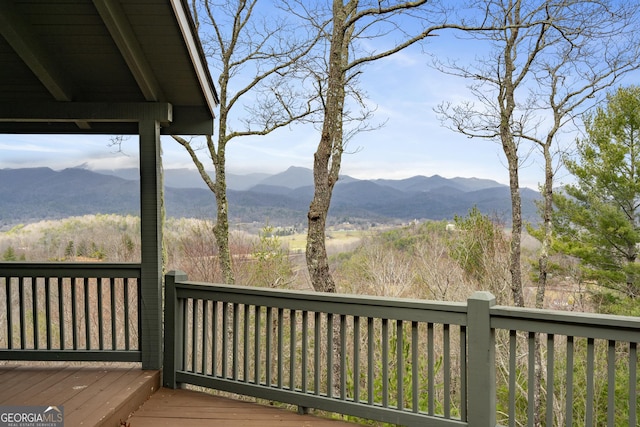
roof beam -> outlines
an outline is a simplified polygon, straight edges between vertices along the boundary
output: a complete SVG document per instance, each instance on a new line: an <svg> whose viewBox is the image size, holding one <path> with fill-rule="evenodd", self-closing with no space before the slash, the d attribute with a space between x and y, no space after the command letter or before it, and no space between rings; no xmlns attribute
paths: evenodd
<svg viewBox="0 0 640 427"><path fill-rule="evenodd" d="M146 120L154 120L164 124L170 123L173 118L173 106L168 103L94 103L72 102L51 102L47 103L37 102L16 102L9 105L0 104L0 122L28 123L39 122L51 123L62 122L117 122L121 123L128 122L138 122Z"/></svg>
<svg viewBox="0 0 640 427"><path fill-rule="evenodd" d="M16 104L12 102L9 106L0 105L0 134L6 133L11 134L19 133L30 134L76 134L137 135L139 131L138 123L146 117L160 122L162 135L211 135L214 131L214 123L206 106L179 106L171 105L171 122L168 122L169 110L156 103L139 103L137 113L131 104L114 104L104 105L95 109L96 104L90 103L77 104L76 108L66 107L66 112L57 112L63 103L53 103L42 105L34 102L20 103ZM91 121L91 128L78 130L74 122L70 121L72 117L80 117ZM96 113L90 114L81 110L93 107ZM6 118L1 118L3 114L10 116Z"/></svg>
<svg viewBox="0 0 640 427"><path fill-rule="evenodd" d="M182 0L170 0L172 6L186 45L199 82L208 107L212 116L215 117L215 109L218 104L218 98L212 83L206 60L202 52L200 42L196 39L197 35L194 34L195 29L193 27L191 17L187 15L188 11L185 10L185 2Z"/></svg>
<svg viewBox="0 0 640 427"><path fill-rule="evenodd" d="M156 77L148 63L146 58L134 32L119 1L111 0L93 0L94 5L126 62L140 89L147 101L162 101L165 99L161 88L157 81Z"/></svg>

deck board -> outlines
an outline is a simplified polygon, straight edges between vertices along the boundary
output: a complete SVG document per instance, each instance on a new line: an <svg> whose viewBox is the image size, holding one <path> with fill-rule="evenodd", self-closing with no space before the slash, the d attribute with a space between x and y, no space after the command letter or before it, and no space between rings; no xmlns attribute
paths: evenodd
<svg viewBox="0 0 640 427"><path fill-rule="evenodd" d="M159 371L144 371L136 367L123 367L59 366L55 367L37 366L21 366L7 365L0 367L0 405L46 406L51 405L64 407L65 426L93 426L116 427L141 405L159 387L160 375Z"/></svg>
<svg viewBox="0 0 640 427"><path fill-rule="evenodd" d="M268 427L272 426L287 427L353 427L355 424L322 418L311 415L301 415L289 410L215 396L206 393L181 389L176 390L161 388L137 411L131 417L128 421L132 427L149 427L162 426L201 427L215 425L230 427Z"/></svg>
<svg viewBox="0 0 640 427"><path fill-rule="evenodd" d="M23 382L29 387L25 387L20 393L15 389L11 388L7 391L12 392L12 394L9 402L6 403L2 402L2 404L10 404L10 401L18 402L28 401L35 396L38 396L41 402L50 401L57 396L55 390L57 385L63 383L68 377L73 375L79 369L75 368L69 367L52 372L46 371L46 377L40 381L32 380ZM0 377L0 382L4 386L1 375Z"/></svg>
<svg viewBox="0 0 640 427"><path fill-rule="evenodd" d="M63 406L66 426L85 426L118 427L124 419L133 427L177 426L186 427L196 427L216 425L232 427L240 426L247 427L353 427L354 424L307 415L301 415L289 410L211 395L207 393L190 390L159 388L160 376L159 371L144 371L137 367L90 366L74 365L47 366L10 364L0 366L0 405L43 406Z"/></svg>

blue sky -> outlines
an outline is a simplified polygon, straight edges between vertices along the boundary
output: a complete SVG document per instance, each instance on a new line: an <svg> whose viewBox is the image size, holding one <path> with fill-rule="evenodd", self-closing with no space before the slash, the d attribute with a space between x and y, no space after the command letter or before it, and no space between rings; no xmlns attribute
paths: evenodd
<svg viewBox="0 0 640 427"><path fill-rule="evenodd" d="M358 134L350 142L342 163L342 173L361 179L383 178L400 179L418 175L430 176L437 174L448 178L459 177L472 177L492 179L508 185L508 175L502 147L496 142L464 137L442 126L433 110L442 101L456 102L472 99L462 79L444 75L427 66L431 59L416 47L366 66L361 78L362 86L368 95L368 102L376 108L374 123L387 122L380 130ZM130 137L123 145L124 153L116 153L109 145L110 136L28 135L0 135L0 168L13 168L47 166L57 170L84 164L93 169L108 169L137 166L137 137ZM244 174L255 172L278 173L292 166L312 168L313 157L319 138L318 132L310 127L294 126L266 136L233 140L227 148L227 169L229 173ZM164 168L194 168L184 149L169 137L162 137ZM535 150L529 156L520 173L521 185L536 189L543 179L542 162ZM469 54L471 47L454 38L434 38L425 48L436 55L453 52L457 55ZM574 134L562 135L565 145L576 139ZM571 178L561 172L556 179L558 184ZM622 82L628 84L638 81L630 77Z"/></svg>
<svg viewBox="0 0 640 427"><path fill-rule="evenodd" d="M343 158L343 173L360 179L385 178L397 179L420 175L430 176L436 174L446 177L468 177L489 178L507 184L508 177L500 145L493 142L466 138L441 126L433 110L439 102L466 98L464 82L452 77L447 77L427 67L428 58L415 49L384 60L365 69L362 79L363 86L369 96L369 103L377 108L373 123L387 122L381 129L362 133L352 139ZM109 146L110 136L30 135L0 135L0 168L12 168L46 166L57 169L86 164L95 170L137 166L137 137L133 136L123 143L124 153L117 153ZM254 172L278 173L291 166L312 168L313 157L319 138L317 131L310 127L293 126L264 137L236 139L227 146L227 164L229 173L244 174ZM162 137L164 168L194 167L184 149L169 137ZM535 164L523 170L523 185L536 187L542 173Z"/></svg>

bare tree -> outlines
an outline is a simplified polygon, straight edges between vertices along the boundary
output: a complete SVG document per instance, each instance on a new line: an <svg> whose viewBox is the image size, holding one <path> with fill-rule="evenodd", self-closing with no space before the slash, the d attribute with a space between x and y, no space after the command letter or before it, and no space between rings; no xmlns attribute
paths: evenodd
<svg viewBox="0 0 640 427"><path fill-rule="evenodd" d="M536 308L543 308L548 272L548 264L553 234L552 223L554 178L560 162L553 162L563 150L557 137L560 131L568 127L573 128L574 119L583 114L598 102L603 91L617 83L623 75L640 67L640 51L637 36L639 13L636 6L615 2L610 5L600 4L592 9L574 11L574 19L581 30L571 34L564 34L556 40L555 54L544 57L535 76L535 85L530 97L533 101L532 107L539 112L551 117L537 126L531 131L522 134L522 138L532 141L542 153L544 161L544 182L541 187L542 195L542 225L540 235L541 246L538 262L538 283L535 302Z"/></svg>
<svg viewBox="0 0 640 427"><path fill-rule="evenodd" d="M488 2L485 9L489 11L489 18L495 23L504 23L507 27L501 31L481 33L467 33L472 37L492 42L495 46L492 52L484 58L478 58L474 64L469 65L437 60L436 65L439 70L474 81L469 87L471 92L479 101L479 107L473 101L453 106L449 103L443 103L436 110L445 124L452 129L472 138L477 137L500 141L507 160L511 195L512 225L510 270L513 301L516 306L525 306L521 278L520 251L522 224L521 199L519 185L519 170L522 157L518 152L520 148L520 131L527 126L528 116L517 114L519 106L517 102L516 91L524 90L525 78L532 70L535 58L540 52L549 28L544 15L544 8L538 5L535 9L523 9L521 0L497 0ZM525 50L523 46L532 47L531 51Z"/></svg>
<svg viewBox="0 0 640 427"><path fill-rule="evenodd" d="M229 233L226 173L226 146L233 140L241 137L262 136L310 116L314 113L313 96L303 92L303 85L295 83L302 61L320 38L316 28L310 28L308 32L290 19L295 16L275 8L273 2L268 2L269 11L261 14L258 0L239 0L217 3L211 0L192 0L192 11L210 64L220 72L218 79L220 103L219 107L217 135L207 135L205 143L174 136L175 140L186 149L204 181L215 196L217 211L214 233L217 246L219 263L226 283L235 283L229 246ZM212 166L215 172L214 177L209 176L205 164ZM244 108L246 115L242 115L239 111Z"/></svg>
<svg viewBox="0 0 640 427"><path fill-rule="evenodd" d="M437 109L443 122L452 129L469 137L495 140L501 143L507 162L512 203L511 250L510 268L512 295L515 306L524 306L520 253L521 247L522 221L519 170L533 148L538 145L549 162L545 169L544 200L548 199L551 193L553 174L552 147L561 128L575 117L596 92L612 84L623 71L632 68L633 56L621 57L620 45L614 47L612 41L629 43L629 5L616 1L542 0L533 2L518 0L492 0L478 3L478 13L488 13L489 24L494 26L505 25L503 30L464 33L469 37L488 43L489 53L469 64L437 60L436 67L444 72L465 78L472 82L468 87L478 102L468 102L456 105L444 102Z"/></svg>
<svg viewBox="0 0 640 427"><path fill-rule="evenodd" d="M521 205L518 174L527 148L538 147L543 154L544 164L542 245L538 265L539 282L535 305L543 307L552 234L551 224L553 181L555 172L554 157L558 149L558 133L578 115L593 104L592 99L602 90L614 84L622 74L638 67L638 50L631 27L637 20L635 5L614 1L542 0L535 2L516 0L494 0L482 4L482 10L489 10L493 23L506 22L507 28L503 31L476 33L470 36L489 42L493 47L492 52L472 65L439 62L437 66L443 71L472 80L470 89L479 102L452 106L446 103L440 105L437 111L448 126L468 136L501 141L509 171L512 207L512 232L510 264L512 296L515 305L524 306L520 255L522 226ZM541 380L543 373L540 341L536 338L536 352L534 408L541 406ZM540 412L536 410L534 425L541 425Z"/></svg>
<svg viewBox="0 0 640 427"><path fill-rule="evenodd" d="M449 10L442 2L423 0L398 2L394 1L333 0L331 10L331 33L327 34L329 46L327 56L323 64L326 68L326 84L320 80L318 87L322 89L324 117L318 146L314 156L314 194L308 213L308 228L306 252L307 265L313 288L318 291L335 292L336 286L330 272L325 243L326 220L334 187L338 180L342 157L350 133L345 131L345 124L349 117L348 112L349 95L355 95L357 101L361 93L348 91L362 71L362 65L387 57L419 42L443 29L482 29L483 25L469 26L461 19L450 23L451 10L460 4L451 4ZM391 47L374 50L364 48L364 44L383 46L391 40Z"/></svg>

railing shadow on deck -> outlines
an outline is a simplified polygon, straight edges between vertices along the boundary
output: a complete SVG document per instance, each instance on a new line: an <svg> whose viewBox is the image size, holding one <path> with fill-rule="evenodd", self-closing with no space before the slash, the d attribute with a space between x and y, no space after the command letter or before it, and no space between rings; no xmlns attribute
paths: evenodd
<svg viewBox="0 0 640 427"><path fill-rule="evenodd" d="M303 411L310 408L401 425L459 426L534 425L533 387L537 363L541 365L542 403L541 422L545 425L580 425L637 426L638 416L637 372L638 368L637 344L640 340L640 318L551 311L497 306L490 292L475 292L466 303L450 303L280 290L190 282L183 272L170 272L165 279L165 351L163 384L167 387L189 384L296 405Z"/></svg>

